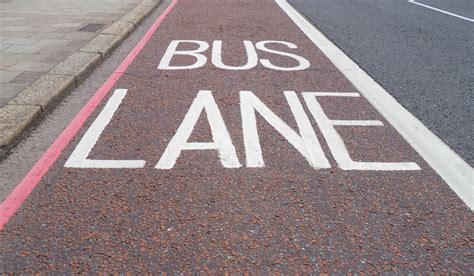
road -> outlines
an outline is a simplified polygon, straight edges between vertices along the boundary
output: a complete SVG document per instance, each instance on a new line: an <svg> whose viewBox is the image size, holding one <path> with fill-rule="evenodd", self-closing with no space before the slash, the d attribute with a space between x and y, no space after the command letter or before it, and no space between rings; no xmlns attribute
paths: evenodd
<svg viewBox="0 0 474 276"><path fill-rule="evenodd" d="M176 0L164 2L130 37L23 142L0 165L0 211L2 266L4 272L44 271L61 273L118 271L209 272L240 271L267 272L436 272L469 273L473 199L472 168L393 99L387 91L362 70L285 1L235 1Z"/></svg>
<svg viewBox="0 0 474 276"><path fill-rule="evenodd" d="M474 135L473 113L474 91L474 23L402 0L392 1L350 0L292 0L291 3L316 25L320 30L367 72L406 108L419 119L472 166L474 162L474 151L472 142ZM434 0L422 0L418 2L469 18L474 20L474 2L469 0L444 1Z"/></svg>

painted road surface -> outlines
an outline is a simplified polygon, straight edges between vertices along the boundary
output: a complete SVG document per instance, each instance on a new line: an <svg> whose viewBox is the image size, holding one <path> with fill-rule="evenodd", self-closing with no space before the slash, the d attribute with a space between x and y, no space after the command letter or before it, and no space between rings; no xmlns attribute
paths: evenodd
<svg viewBox="0 0 474 276"><path fill-rule="evenodd" d="M429 271L467 273L472 269L472 169L417 121L284 1L180 1L172 2L136 47L0 207L2 230L2 265L5 272L46 271L50 272L151 271L187 272L198 271L239 271L402 272Z"/></svg>

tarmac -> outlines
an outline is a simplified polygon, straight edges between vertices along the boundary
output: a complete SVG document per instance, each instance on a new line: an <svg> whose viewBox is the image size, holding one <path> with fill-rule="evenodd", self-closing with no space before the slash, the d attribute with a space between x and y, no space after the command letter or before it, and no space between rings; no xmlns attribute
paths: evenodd
<svg viewBox="0 0 474 276"><path fill-rule="evenodd" d="M280 5L272 1L180 1L171 2L131 52L108 77L26 176L1 205L2 227L1 245L4 271L25 272L45 271L58 273L119 271L126 272L252 272L399 273L429 272L464 273L470 270L470 234L472 230L472 212L422 153L401 134L400 126L387 121L386 111L375 108L367 87L357 87L347 71L360 70L337 67L321 47L308 37ZM170 60L165 58L176 40L183 41ZM256 49L258 63L253 64L252 47ZM198 51L198 45L209 45L205 50ZM197 68L176 69L193 65Z"/></svg>

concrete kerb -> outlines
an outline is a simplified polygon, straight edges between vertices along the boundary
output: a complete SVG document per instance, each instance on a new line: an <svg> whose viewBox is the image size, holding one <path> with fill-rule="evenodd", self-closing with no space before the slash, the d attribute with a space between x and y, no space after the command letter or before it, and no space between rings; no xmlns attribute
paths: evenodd
<svg viewBox="0 0 474 276"><path fill-rule="evenodd" d="M161 2L160 0L143 0L140 4L116 21L104 29L92 40L77 52L73 53L63 61L54 67L39 79L25 89L14 98L8 102L8 104L0 109L0 158L5 156L6 153L12 148L40 121L44 114L50 111L58 101L64 97L71 89L77 87L81 81L107 57L115 47L129 35L145 17L149 15Z"/></svg>
<svg viewBox="0 0 474 276"><path fill-rule="evenodd" d="M101 60L101 56L99 53L95 53L78 51L72 54L68 57L62 62L58 64L49 71L48 74L59 75L69 75L74 76L77 83L83 80L98 64Z"/></svg>
<svg viewBox="0 0 474 276"><path fill-rule="evenodd" d="M62 93L70 88L75 86L76 82L74 76L70 75L54 75L48 74L44 75L37 80L30 86L25 89L12 100L7 104L10 106L39 106L42 111L46 110L52 103L54 101L61 97Z"/></svg>
<svg viewBox="0 0 474 276"><path fill-rule="evenodd" d="M16 138L22 134L22 130L26 128L38 118L41 114L41 110L39 106L15 105L8 105L0 109L0 148L7 146L13 142Z"/></svg>

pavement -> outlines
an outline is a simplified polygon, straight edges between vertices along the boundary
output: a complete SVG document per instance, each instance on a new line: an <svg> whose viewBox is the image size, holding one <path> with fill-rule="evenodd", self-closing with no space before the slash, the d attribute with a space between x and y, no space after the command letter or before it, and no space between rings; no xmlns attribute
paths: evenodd
<svg viewBox="0 0 474 276"><path fill-rule="evenodd" d="M292 4L317 26L330 39L386 89L405 107L472 166L474 162L474 150L473 146L474 128L473 120L474 116L474 54L474 2L469 0L444 1L438 0L421 0L416 2L467 18L463 19L403 0L391 1L382 1L360 0L355 1L337 0L333 1L321 0L291 0Z"/></svg>
<svg viewBox="0 0 474 276"><path fill-rule="evenodd" d="M15 0L0 2L0 155L7 153L51 108L59 100L72 88L77 86L98 63L102 61L117 44L125 38L148 13L157 5L160 1L122 0L100 1L43 1Z"/></svg>
<svg viewBox="0 0 474 276"><path fill-rule="evenodd" d="M425 273L472 273L472 168L391 97L389 93L346 56L285 1L180 1L166 1L78 87L0 164L0 220L2 231L0 242L3 272L95 273L100 272L167 272L171 273L220 272Z"/></svg>

